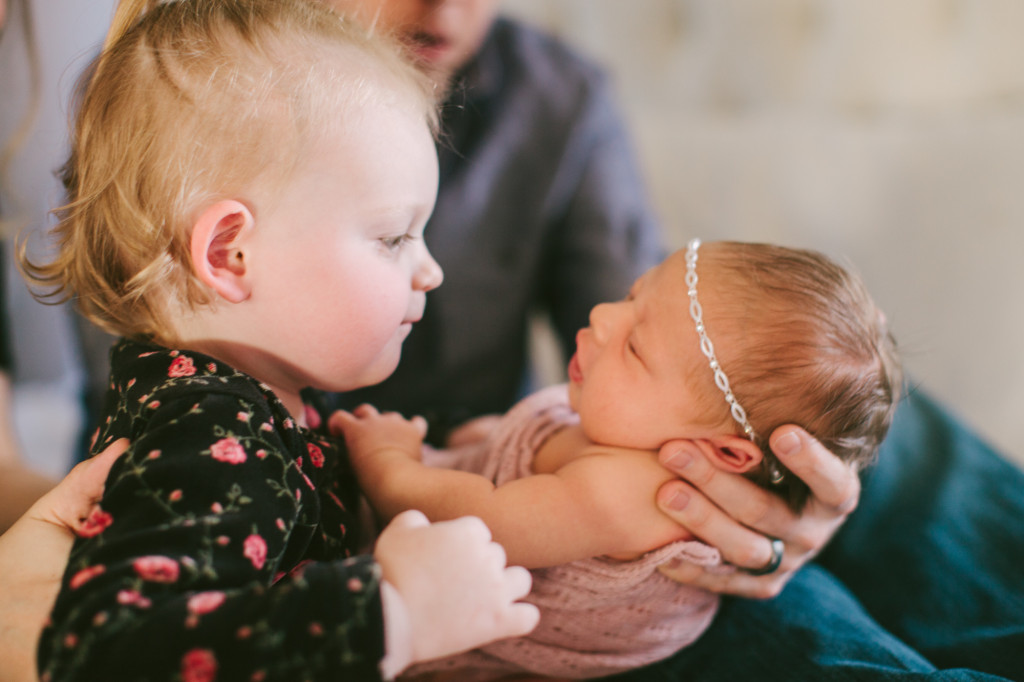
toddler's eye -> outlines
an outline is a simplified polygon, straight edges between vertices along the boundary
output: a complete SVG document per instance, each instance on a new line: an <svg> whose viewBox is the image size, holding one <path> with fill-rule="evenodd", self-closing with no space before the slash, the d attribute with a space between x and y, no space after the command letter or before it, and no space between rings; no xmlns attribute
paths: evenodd
<svg viewBox="0 0 1024 682"><path fill-rule="evenodd" d="M401 248L403 244L412 239L411 235L405 234L401 235L381 238L380 241L388 251L395 251Z"/></svg>

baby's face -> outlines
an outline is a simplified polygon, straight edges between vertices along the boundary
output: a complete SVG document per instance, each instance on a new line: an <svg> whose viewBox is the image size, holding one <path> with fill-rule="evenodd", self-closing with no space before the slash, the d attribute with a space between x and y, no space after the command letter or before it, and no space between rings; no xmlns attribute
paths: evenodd
<svg viewBox="0 0 1024 682"><path fill-rule="evenodd" d="M626 300L595 306L590 315L591 324L577 334L577 351L569 365L569 393L571 406L579 413L583 430L595 442L632 448L653 449L674 438L707 438L732 430L724 401L709 406L707 387L714 389L712 371L700 350L694 323L689 314L683 252L677 252L637 280ZM714 295L702 290L700 295L706 311L714 307Z"/></svg>
<svg viewBox="0 0 1024 682"><path fill-rule="evenodd" d="M466 64L478 50L495 18L498 0L326 0L336 9L343 12L355 12L365 23L372 23L397 34L422 61L425 68L443 88L457 71Z"/></svg>

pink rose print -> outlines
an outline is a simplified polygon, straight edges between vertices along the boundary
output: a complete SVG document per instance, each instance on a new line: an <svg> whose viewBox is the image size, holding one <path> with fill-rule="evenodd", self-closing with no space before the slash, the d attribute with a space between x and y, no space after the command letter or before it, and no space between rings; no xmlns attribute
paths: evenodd
<svg viewBox="0 0 1024 682"><path fill-rule="evenodd" d="M165 556L145 556L137 559L132 563L135 571L143 580L160 583L171 583L176 582L179 576L179 565L177 561Z"/></svg>
<svg viewBox="0 0 1024 682"><path fill-rule="evenodd" d="M78 537L89 538L97 536L113 523L113 516L96 505L92 510L89 515L77 530Z"/></svg>
<svg viewBox="0 0 1024 682"><path fill-rule="evenodd" d="M106 569L104 565L93 565L80 570L72 577L69 583L71 589L76 589L95 577L104 573Z"/></svg>
<svg viewBox="0 0 1024 682"><path fill-rule="evenodd" d="M236 416L237 420L243 422L248 422L251 417L250 413L242 411L239 411Z"/></svg>
<svg viewBox="0 0 1024 682"><path fill-rule="evenodd" d="M243 547L243 555L250 560L256 569L262 569L265 563L267 555L267 546L265 541L260 535L252 534L245 539Z"/></svg>
<svg viewBox="0 0 1024 682"><path fill-rule="evenodd" d="M322 421L319 412L310 406L308 405L304 405L304 413L307 424L309 428L314 430L320 428Z"/></svg>
<svg viewBox="0 0 1024 682"><path fill-rule="evenodd" d="M197 372L192 359L186 356L178 356L173 361L168 371L168 376L173 378L193 376Z"/></svg>
<svg viewBox="0 0 1024 682"><path fill-rule="evenodd" d="M233 437L225 437L220 440L211 446L211 454L216 460L231 464L240 464L246 461L247 457L244 449L237 439Z"/></svg>
<svg viewBox="0 0 1024 682"><path fill-rule="evenodd" d="M187 607L190 613L201 615L209 613L215 610L224 602L226 598L224 593L219 591L208 591L195 594L187 600Z"/></svg>
<svg viewBox="0 0 1024 682"><path fill-rule="evenodd" d="M119 604L126 605L135 605L141 608L146 608L152 605L151 600L143 596L136 590L120 590L117 595L117 600Z"/></svg>
<svg viewBox="0 0 1024 682"><path fill-rule="evenodd" d="M307 448L311 461L316 468L322 468L325 460L323 453L320 447L312 443L308 443Z"/></svg>
<svg viewBox="0 0 1024 682"><path fill-rule="evenodd" d="M347 510L344 504L333 491L328 490L327 492L329 496L336 505L343 510Z"/></svg>
<svg viewBox="0 0 1024 682"><path fill-rule="evenodd" d="M215 680L218 667L216 659L212 651L205 649L193 649L186 653L182 660L181 675L183 682L211 682Z"/></svg>

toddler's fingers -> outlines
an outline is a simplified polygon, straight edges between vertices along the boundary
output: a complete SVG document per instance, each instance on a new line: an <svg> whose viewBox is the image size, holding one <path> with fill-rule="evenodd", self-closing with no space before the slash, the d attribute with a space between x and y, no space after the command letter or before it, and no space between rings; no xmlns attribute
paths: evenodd
<svg viewBox="0 0 1024 682"><path fill-rule="evenodd" d="M395 516L389 525L393 525L397 528L410 528L425 527L431 525L428 519L420 510L407 510Z"/></svg>
<svg viewBox="0 0 1024 682"><path fill-rule="evenodd" d="M519 566L512 566L505 569L505 574L506 596L512 602L520 600L529 594L532 587L532 576L526 568Z"/></svg>
<svg viewBox="0 0 1024 682"><path fill-rule="evenodd" d="M480 517L472 516L465 516L446 522L441 522L452 524L452 527L465 534L467 542L479 542L490 543L492 536L490 529Z"/></svg>
<svg viewBox="0 0 1024 682"><path fill-rule="evenodd" d="M532 604L520 602L511 605L505 621L506 637L516 637L528 634L535 629L540 619L540 613L538 608Z"/></svg>

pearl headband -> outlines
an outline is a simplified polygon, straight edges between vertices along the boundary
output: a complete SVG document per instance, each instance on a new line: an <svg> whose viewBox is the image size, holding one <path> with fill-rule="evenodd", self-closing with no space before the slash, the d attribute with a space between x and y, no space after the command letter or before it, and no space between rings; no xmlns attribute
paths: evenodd
<svg viewBox="0 0 1024 682"><path fill-rule="evenodd" d="M707 334L703 319L702 307L697 298L697 287L698 279L696 267L701 239L692 239L688 244L685 256L686 264L685 282L688 288L689 312L695 324L702 352L706 357L713 372L715 383L724 394L726 402L729 406L732 417L740 426L747 437L753 442L756 438L756 434L748 419L745 411L732 392L729 381L716 357L713 344ZM764 463L772 483L777 484L783 480L783 474L775 463L765 458Z"/></svg>

